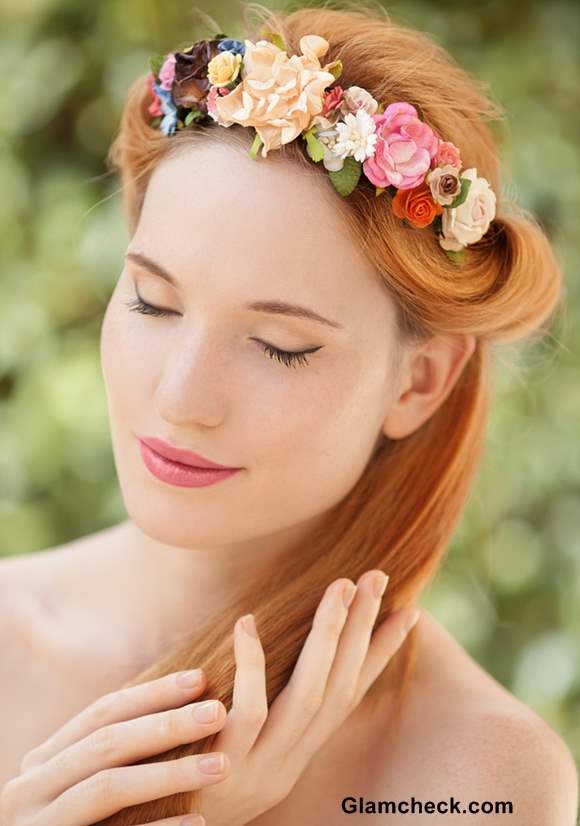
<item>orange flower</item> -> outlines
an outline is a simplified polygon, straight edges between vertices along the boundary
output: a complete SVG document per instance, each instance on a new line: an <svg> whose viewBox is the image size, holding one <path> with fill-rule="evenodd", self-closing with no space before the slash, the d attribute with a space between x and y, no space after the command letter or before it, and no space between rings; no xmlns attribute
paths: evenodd
<svg viewBox="0 0 580 826"><path fill-rule="evenodd" d="M429 185L424 183L419 186L412 189L398 189L392 203L392 208L395 215L399 218L406 219L414 226L418 228L422 228L432 223L435 217L443 212L443 207L435 202L434 202Z"/></svg>
<svg viewBox="0 0 580 826"><path fill-rule="evenodd" d="M325 88L335 82L335 76L328 69L333 63L321 65L319 59L327 53L330 47L329 42L319 35L304 35L298 42L302 55L289 55L270 41L261 40L255 44L245 39L245 49L240 83L226 96L215 100L215 106L220 120L227 126L237 123L249 127L254 127L263 142L261 153L264 158L268 152L294 140L301 132L309 128L314 117L323 111Z"/></svg>

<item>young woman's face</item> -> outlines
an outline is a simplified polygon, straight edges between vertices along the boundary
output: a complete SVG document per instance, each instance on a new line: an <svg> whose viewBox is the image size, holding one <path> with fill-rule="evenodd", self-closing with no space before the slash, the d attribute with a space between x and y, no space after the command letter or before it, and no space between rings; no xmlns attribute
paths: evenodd
<svg viewBox="0 0 580 826"><path fill-rule="evenodd" d="M348 235L342 219L317 177L271 158L254 160L240 148L222 143L190 148L159 166L150 180L138 227L102 323L101 354L116 465L127 514L146 534L176 546L219 545L255 539L314 521L351 491L372 455L391 401L398 355L394 308L372 267ZM220 482L202 488L171 485L152 474L142 459L139 438L154 436L241 471ZM127 306L137 299L171 313L166 318L143 314ZM317 350L288 365L272 356L275 349L287 351ZM286 311L284 304L304 307L333 322L327 323ZM174 284L149 269L148 261L171 274ZM260 302L275 305L262 310L248 306Z"/></svg>

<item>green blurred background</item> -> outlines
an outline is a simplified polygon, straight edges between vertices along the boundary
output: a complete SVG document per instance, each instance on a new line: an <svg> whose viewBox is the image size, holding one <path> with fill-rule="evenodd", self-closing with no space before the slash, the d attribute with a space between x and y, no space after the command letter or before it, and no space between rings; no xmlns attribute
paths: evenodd
<svg viewBox="0 0 580 826"><path fill-rule="evenodd" d="M0 61L2 84L0 95L0 246L0 556L43 550L126 519L115 475L98 351L99 330L105 307L121 268L127 240L116 177L106 172L104 161L130 82L147 68L149 54L169 51L184 38L209 36L189 2L152 0L1 0ZM503 147L506 193L536 214L554 242L565 270L568 305L546 341L497 352L488 447L477 485L446 562L422 602L497 680L546 718L580 759L580 285L579 273L580 145L580 7L579 3L494 0L476 3L403 0L386 5L393 18L433 34L461 64L486 82L510 119ZM200 0L197 5L233 38L241 36L239 3Z"/></svg>

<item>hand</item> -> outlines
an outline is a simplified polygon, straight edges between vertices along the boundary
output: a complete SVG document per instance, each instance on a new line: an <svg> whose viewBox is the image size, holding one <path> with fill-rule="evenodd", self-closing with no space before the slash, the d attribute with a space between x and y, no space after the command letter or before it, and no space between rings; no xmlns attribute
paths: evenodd
<svg viewBox="0 0 580 826"><path fill-rule="evenodd" d="M225 774L205 774L199 762L204 755L189 755L175 760L131 766L132 762L164 752L176 746L203 739L219 730L227 720L224 704L216 700L219 715L214 723L197 722L193 713L209 703L188 701L204 693L206 676L201 672L198 686L183 688L176 681L180 672L104 695L69 721L47 740L24 757L19 775L4 785L0 799L0 824L6 826L89 826L128 806L220 782ZM184 815L154 821L155 826L179 826ZM195 826L204 826L205 820L200 816Z"/></svg>
<svg viewBox="0 0 580 826"><path fill-rule="evenodd" d="M203 672L198 687L180 688L174 674L104 695L65 724L55 734L23 758L20 774L4 786L0 800L0 822L5 826L89 826L126 807L173 794L203 789L203 810L212 826L240 826L285 799L314 754L353 710L404 640L404 624L412 612L407 607L390 615L370 639L380 602L369 589L374 575L367 573L360 579L358 592L350 611L350 620L341 636L349 612L342 602L342 591L348 580L335 581L325 592L291 678L268 712L265 687L264 653L258 638L246 636L238 620L235 627L236 674L230 713L218 700L218 718L212 723L196 722L191 711L207 703L183 703L204 693L206 682ZM216 745L219 751L140 765L129 764L220 732ZM224 771L208 775L201 771L202 757L223 754ZM182 823L183 815L155 821L154 826L175 826ZM206 821L199 815L199 826Z"/></svg>
<svg viewBox="0 0 580 826"><path fill-rule="evenodd" d="M400 646L419 615L416 605L412 604L391 614L371 636L382 598L374 595L372 587L378 571L367 571L358 581L356 595L349 610L341 599L345 586L353 583L344 579L333 582L327 589L316 611L312 628L305 642L289 682L276 698L269 711L267 706L264 653L259 639L246 634L240 620L236 623L234 641L236 668L232 706L225 725L213 743L213 747L229 756L230 770L223 782L204 788L201 794L201 810L210 826L241 826L285 800L314 755L352 712Z"/></svg>

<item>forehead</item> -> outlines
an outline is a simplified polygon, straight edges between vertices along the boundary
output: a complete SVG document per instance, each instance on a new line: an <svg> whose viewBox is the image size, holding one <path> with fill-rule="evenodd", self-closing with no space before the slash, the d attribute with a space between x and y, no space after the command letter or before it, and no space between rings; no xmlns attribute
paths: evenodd
<svg viewBox="0 0 580 826"><path fill-rule="evenodd" d="M210 142L180 149L178 154L165 159L154 171L149 182L133 245L147 253L181 279L195 272L197 279L202 272L217 288L222 281L232 290L231 277L236 274L236 285L258 297L277 297L282 299L315 301L322 312L326 311L341 322L375 315L379 322L392 321L392 309L383 286L369 259L360 250L335 202L338 195L332 191L331 184L305 167L277 157L274 150L265 158L253 159L242 145Z"/></svg>

